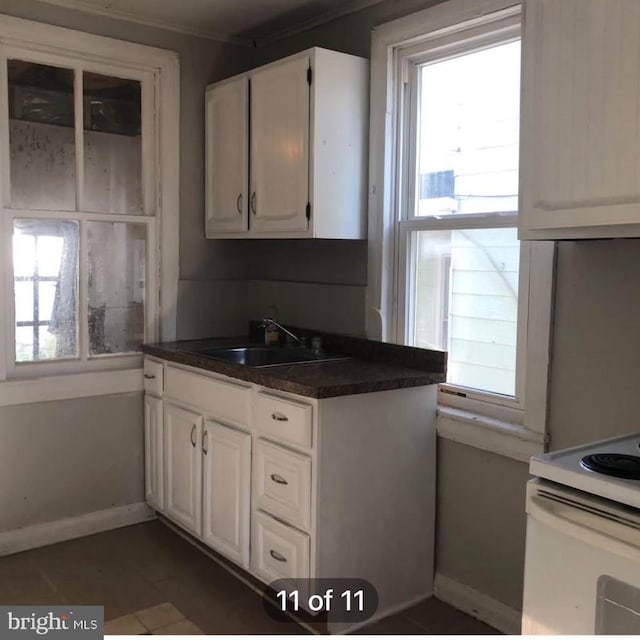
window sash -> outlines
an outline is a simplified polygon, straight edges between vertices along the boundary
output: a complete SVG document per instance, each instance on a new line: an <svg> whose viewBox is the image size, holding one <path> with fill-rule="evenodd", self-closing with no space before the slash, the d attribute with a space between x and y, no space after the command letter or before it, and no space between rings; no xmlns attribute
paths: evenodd
<svg viewBox="0 0 640 640"><path fill-rule="evenodd" d="M434 62L520 39L521 23L519 7L505 10L506 15L501 18L484 19L482 24L466 24L422 37L416 42L396 47L394 51L396 86L395 104L396 122L395 167L395 254L392 317L393 334L396 341L405 344L413 334L412 324L415 312L415 232L460 229L476 229L518 226L518 211L512 211L438 216L416 216L417 192L416 187L419 122L420 66L428 62ZM524 408L526 339L528 317L530 245L521 241L520 248L515 393L513 397L447 383L440 384L439 403L459 408L491 406L505 419L521 423Z"/></svg>
<svg viewBox="0 0 640 640"><path fill-rule="evenodd" d="M157 123L154 116L156 100L155 89L155 76L154 72L114 63L106 63L93 60L76 58L53 53L7 45L0 45L0 139L9 140L7 59L15 59L40 64L60 67L73 70L75 74L74 96L76 188L76 211L82 211L84 203L84 138L83 73L87 72L137 81L141 83L141 109L142 127L141 131L142 185L142 214L149 216L156 215L158 210L158 196L156 151ZM11 210L10 151L8 144L0 150L0 173L0 205Z"/></svg>
<svg viewBox="0 0 640 640"><path fill-rule="evenodd" d="M5 241L4 247L6 257L2 283L7 294L3 319L5 324L4 340L0 340L4 347L6 373L9 378L26 378L66 372L136 367L140 365L142 356L137 352L95 355L90 356L88 352L89 339L88 328L88 246L85 222L111 222L144 224L147 229L145 268L146 277L145 288L145 316L144 341L154 341L158 340L158 326L159 288L157 262L157 223L154 217L124 214L101 214L86 212L39 211L4 209L2 213L4 220L1 230ZM14 220L22 218L47 220L52 219L77 220L80 226L78 307L77 315L78 327L78 357L15 363L15 302L13 291L12 243Z"/></svg>

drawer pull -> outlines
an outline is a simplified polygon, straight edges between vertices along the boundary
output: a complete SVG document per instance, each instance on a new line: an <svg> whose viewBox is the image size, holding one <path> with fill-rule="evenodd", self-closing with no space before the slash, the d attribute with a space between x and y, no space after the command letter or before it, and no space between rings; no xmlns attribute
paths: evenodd
<svg viewBox="0 0 640 640"><path fill-rule="evenodd" d="M277 421L284 422L289 420L287 416L279 413L274 412L271 415L272 420Z"/></svg>
<svg viewBox="0 0 640 640"><path fill-rule="evenodd" d="M205 430L202 437L202 451L204 455L208 455L208 432Z"/></svg>
<svg viewBox="0 0 640 640"><path fill-rule="evenodd" d="M192 445L195 449L196 445L195 435L196 429L196 424L193 424L190 437Z"/></svg>
<svg viewBox="0 0 640 640"><path fill-rule="evenodd" d="M144 378L149 380L156 379L156 376L151 374L145 373L144 374Z"/></svg>
<svg viewBox="0 0 640 640"><path fill-rule="evenodd" d="M271 557L275 559L276 561L286 563L287 559L282 555L276 551L272 549L270 552Z"/></svg>
<svg viewBox="0 0 640 640"><path fill-rule="evenodd" d="M271 480L276 483L279 484L284 485L288 485L288 481L284 478L278 474L275 474L275 473L270 475Z"/></svg>

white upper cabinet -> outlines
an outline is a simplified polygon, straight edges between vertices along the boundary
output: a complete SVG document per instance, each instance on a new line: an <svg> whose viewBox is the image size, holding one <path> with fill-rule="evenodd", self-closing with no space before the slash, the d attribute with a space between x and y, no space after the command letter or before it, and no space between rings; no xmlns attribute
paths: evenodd
<svg viewBox="0 0 640 640"><path fill-rule="evenodd" d="M206 95L206 162L207 168L206 191L206 233L207 237L219 232L226 233L243 232L247 229L248 177L248 158L247 153L248 137L248 78L242 77L208 88Z"/></svg>
<svg viewBox="0 0 640 640"><path fill-rule="evenodd" d="M632 0L525 0L523 66L520 239L548 239L640 236L640 93L637 88L640 69L640 1Z"/></svg>
<svg viewBox="0 0 640 640"><path fill-rule="evenodd" d="M309 201L309 114L310 85L307 78L310 67L310 58L303 57L255 71L251 76L251 194L250 198L251 228L257 232L306 232L309 226L307 215L307 205Z"/></svg>
<svg viewBox="0 0 640 640"><path fill-rule="evenodd" d="M366 237L368 107L368 62L361 58L315 47L210 87L207 92L207 238L249 237L362 239ZM213 103L223 104L218 92L242 84L250 87L249 120L241 123L237 115L247 111L238 107L228 107L235 112L217 123ZM238 142L244 146L243 161L236 158L221 170L215 170L216 163L225 164L228 153L224 150ZM242 180L250 192L238 200ZM247 126L250 132L250 145L247 136Z"/></svg>

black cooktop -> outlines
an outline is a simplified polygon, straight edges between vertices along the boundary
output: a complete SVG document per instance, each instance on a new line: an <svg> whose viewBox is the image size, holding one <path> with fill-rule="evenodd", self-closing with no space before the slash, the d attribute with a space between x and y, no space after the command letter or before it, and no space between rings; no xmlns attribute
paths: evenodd
<svg viewBox="0 0 640 640"><path fill-rule="evenodd" d="M614 477L633 480L640 480L640 456L614 453L598 453L586 456L581 461L581 465L585 468L591 471Z"/></svg>

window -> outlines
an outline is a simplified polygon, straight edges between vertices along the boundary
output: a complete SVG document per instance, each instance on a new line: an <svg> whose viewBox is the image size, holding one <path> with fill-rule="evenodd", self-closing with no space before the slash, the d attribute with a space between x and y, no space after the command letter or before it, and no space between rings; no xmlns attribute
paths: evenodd
<svg viewBox="0 0 640 640"><path fill-rule="evenodd" d="M447 382L459 393L491 394L500 400L516 399L520 256L524 249L517 240L520 45L518 19L509 24L500 23L499 36L493 23L480 33L475 28L473 38L464 30L445 45L430 43L399 50L398 57L405 74L403 140L399 165L404 168L400 184L399 238L406 261L399 269L398 287L403 289L404 308L401 313L400 338L410 345L447 350L448 358Z"/></svg>
<svg viewBox="0 0 640 640"><path fill-rule="evenodd" d="M0 325L4 330L4 358L0 365L0 378L28 378L51 374L139 367L141 342L175 338L175 298L177 282L177 183L169 171L167 156L177 156L177 59L172 53L0 16L0 212L3 218L0 233L9 256L0 285L7 303Z"/></svg>
<svg viewBox="0 0 640 640"><path fill-rule="evenodd" d="M520 54L521 7L508 0L489 0L480 8L462 0L451 0L375 29L372 41L370 238L367 331L369 337L448 351L447 382L441 386L439 404L463 412L465 418L447 413L447 419L461 421L451 428L452 437L479 446L478 424L486 425L492 433L485 448L494 449L496 428L512 438L521 460L544 445L546 395L553 260L552 243L520 243L518 237ZM521 433L520 427L538 434ZM458 427L465 421L463 437Z"/></svg>

